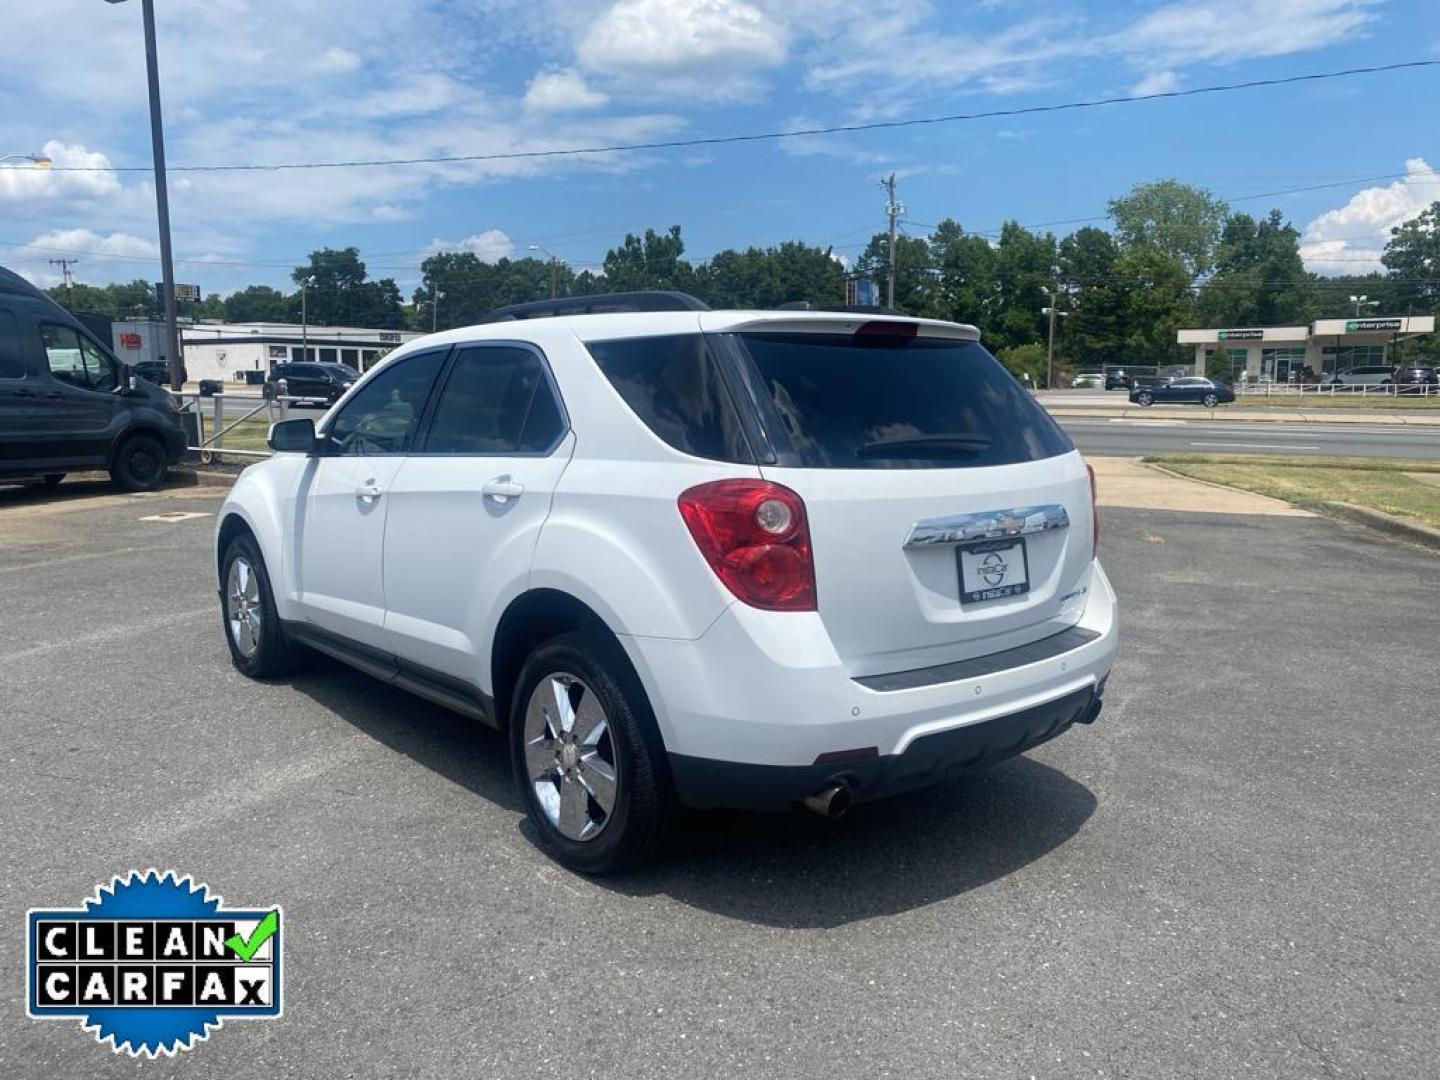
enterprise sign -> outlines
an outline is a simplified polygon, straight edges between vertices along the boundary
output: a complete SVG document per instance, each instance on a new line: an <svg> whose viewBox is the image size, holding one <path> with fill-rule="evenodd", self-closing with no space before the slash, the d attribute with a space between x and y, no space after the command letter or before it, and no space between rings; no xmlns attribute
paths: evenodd
<svg viewBox="0 0 1440 1080"><path fill-rule="evenodd" d="M1218 335L1218 340L1263 340L1265 330L1256 328L1257 329L1237 329L1219 330Z"/></svg>
<svg viewBox="0 0 1440 1080"><path fill-rule="evenodd" d="M1346 320L1345 331L1349 333L1361 333L1399 331L1403 328L1404 320L1400 318L1377 318L1373 319L1362 319Z"/></svg>

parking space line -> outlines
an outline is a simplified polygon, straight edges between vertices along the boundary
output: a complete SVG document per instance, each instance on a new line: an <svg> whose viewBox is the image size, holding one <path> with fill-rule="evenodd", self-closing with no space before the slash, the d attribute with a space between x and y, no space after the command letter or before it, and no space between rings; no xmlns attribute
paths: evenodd
<svg viewBox="0 0 1440 1080"><path fill-rule="evenodd" d="M1188 444L1193 447L1228 448L1261 449L1292 450L1303 450L1318 451L1320 447L1312 445L1280 444L1266 444L1235 442L1215 442L1193 441Z"/></svg>

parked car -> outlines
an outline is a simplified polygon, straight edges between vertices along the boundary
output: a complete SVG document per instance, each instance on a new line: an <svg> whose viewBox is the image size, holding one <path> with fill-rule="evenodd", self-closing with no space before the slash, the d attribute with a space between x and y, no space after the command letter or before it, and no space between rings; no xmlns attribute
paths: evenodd
<svg viewBox="0 0 1440 1080"><path fill-rule="evenodd" d="M613 871L653 855L681 806L786 807L798 802L835 817L850 803L952 778L958 769L1006 758L1096 717L1117 642L1115 595L1097 560L1093 475L1060 427L981 345L974 327L897 316L821 311L711 311L694 298L671 293L561 299L498 310L483 323L405 344L373 369L324 420L290 419L271 428L272 458L246 468L219 511L215 552L224 634L236 669L257 679L281 674L310 647L506 732L520 794L541 844L563 864L583 872Z"/></svg>
<svg viewBox="0 0 1440 1080"><path fill-rule="evenodd" d="M143 379L136 378L73 316L18 275L0 267L0 479L39 479L56 485L68 471L107 469L118 486L131 491L154 489L183 454L186 442L178 417L179 405L171 394Z"/></svg>
<svg viewBox="0 0 1440 1080"><path fill-rule="evenodd" d="M1099 389L1104 385L1105 377L1099 373L1082 373L1075 376L1071 386L1077 389Z"/></svg>
<svg viewBox="0 0 1440 1080"><path fill-rule="evenodd" d="M141 360L130 366L133 373L158 386L170 386L170 376L168 362L163 360ZM188 382L188 374L182 362L181 369L181 384Z"/></svg>
<svg viewBox="0 0 1440 1080"><path fill-rule="evenodd" d="M1236 397L1232 389L1214 380L1203 377L1184 377L1165 380L1154 385L1137 386L1128 396L1131 402L1147 407L1155 403L1198 403L1212 409L1219 404L1233 402Z"/></svg>
<svg viewBox="0 0 1440 1080"><path fill-rule="evenodd" d="M1126 389L1130 388L1131 382L1129 378L1123 370L1113 370L1105 373L1104 390Z"/></svg>
<svg viewBox="0 0 1440 1080"><path fill-rule="evenodd" d="M308 403L330 406L360 377L355 370L343 364L330 362L298 362L274 365L262 387L262 395L265 400L273 400L279 393L278 381L285 379L288 398L303 398Z"/></svg>
<svg viewBox="0 0 1440 1080"><path fill-rule="evenodd" d="M1319 385L1323 387L1358 386L1370 386L1391 385L1394 381L1394 368L1386 365L1374 365L1357 367L1338 373L1331 373L1322 378Z"/></svg>
<svg viewBox="0 0 1440 1080"><path fill-rule="evenodd" d="M1435 367L1429 365L1413 363L1399 365L1394 369L1392 378L1399 394L1410 394L1435 393L1435 387L1440 386L1440 378Z"/></svg>

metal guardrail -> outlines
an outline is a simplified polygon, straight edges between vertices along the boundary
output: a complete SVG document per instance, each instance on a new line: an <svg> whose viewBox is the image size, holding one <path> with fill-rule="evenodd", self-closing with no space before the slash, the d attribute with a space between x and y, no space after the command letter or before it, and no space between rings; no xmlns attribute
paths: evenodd
<svg viewBox="0 0 1440 1080"><path fill-rule="evenodd" d="M1301 396L1308 395L1316 396L1355 395L1379 397L1413 396L1440 397L1440 385L1426 384L1369 384L1340 382L1322 384L1274 383L1235 384L1234 389L1237 397Z"/></svg>

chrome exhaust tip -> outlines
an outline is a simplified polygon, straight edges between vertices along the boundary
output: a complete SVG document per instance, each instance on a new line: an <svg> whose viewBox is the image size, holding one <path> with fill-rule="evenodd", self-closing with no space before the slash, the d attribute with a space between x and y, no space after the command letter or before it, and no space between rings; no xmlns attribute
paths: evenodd
<svg viewBox="0 0 1440 1080"><path fill-rule="evenodd" d="M829 786L805 798L803 802L806 808L820 816L833 820L843 816L851 805L851 794L847 785L837 783Z"/></svg>

